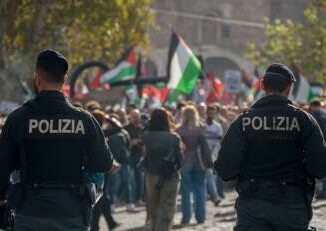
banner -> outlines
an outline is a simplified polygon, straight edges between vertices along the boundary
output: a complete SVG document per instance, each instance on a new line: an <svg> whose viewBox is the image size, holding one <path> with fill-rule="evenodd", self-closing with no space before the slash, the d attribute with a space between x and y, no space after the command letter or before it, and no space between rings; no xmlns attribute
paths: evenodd
<svg viewBox="0 0 326 231"><path fill-rule="evenodd" d="M225 71L224 82L224 92L233 93L239 93L241 88L242 79L241 72L236 70L227 70Z"/></svg>

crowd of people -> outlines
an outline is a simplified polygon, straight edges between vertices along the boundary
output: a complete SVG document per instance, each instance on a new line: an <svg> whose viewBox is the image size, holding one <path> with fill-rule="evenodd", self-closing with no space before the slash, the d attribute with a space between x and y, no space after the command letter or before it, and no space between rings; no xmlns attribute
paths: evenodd
<svg viewBox="0 0 326 231"><path fill-rule="evenodd" d="M220 141L230 122L240 111L237 107L228 108L217 104L207 105L203 103L196 104L191 101L179 102L174 110L170 108L165 108L141 111L133 103L125 108L114 107L106 111L96 100L85 103L84 108L92 114L101 125L107 141L115 159L121 165L119 170L107 176L108 187L106 193L110 199L110 211L114 212L116 206L125 205L128 212L135 212L139 206L146 206L148 214L146 223L155 224L161 228L165 225L169 227L173 217L176 198L181 183L182 210L183 218L180 225L188 225L191 218L191 192L196 204L194 209L195 217L198 223L203 223L205 219L206 187L208 191L209 199L217 206L224 197L224 183L220 177L214 174L212 169L206 169L198 163L197 153L204 138L215 160L220 146ZM174 177L175 182L164 182L161 189L162 193L158 193L156 189L161 174L160 167L162 159L170 151L180 153L181 172ZM157 202L162 200L162 205L157 207ZM115 226L117 222L112 222L111 227ZM81 103L75 103L76 106L81 107Z"/></svg>
<svg viewBox="0 0 326 231"><path fill-rule="evenodd" d="M95 100L83 103L68 101L61 90L67 79L68 61L62 54L53 50L44 50L37 57L34 79L36 97L15 110L8 116L0 116L1 133L0 140L1 157L0 178L0 228L12 227L16 230L67 230L99 230L99 218L103 214L110 230L117 227L121 221L116 221L113 213L117 207L125 206L127 212L137 212L139 206L146 207L147 215L145 222L154 231L170 230L175 212L177 197L180 193L182 218L176 227L188 226L193 216L199 225L205 222L207 198L217 207L224 196L224 181L236 180L235 186L239 195L235 207L237 215L235 230L247 230L254 228L265 230L306 230L312 217L312 201L315 189L315 179L321 179L322 186L316 195L317 199L326 199L326 146L324 138L326 131L326 111L322 101L314 100L309 105L295 105L288 99L296 78L290 69L283 64L276 63L269 66L261 82L261 88L266 95L249 107L245 106L223 105L216 102L208 105L202 102L181 101L174 107L165 106L152 108L148 105L143 108L131 103L124 108L119 106L105 107ZM14 215L14 223L9 221L11 210Z"/></svg>
<svg viewBox="0 0 326 231"><path fill-rule="evenodd" d="M200 163L198 156L203 138L207 144L214 162L216 160L222 139L230 123L242 112L248 109L232 105L221 105L217 102L209 105L202 103L197 104L192 101L180 101L175 108L165 107L166 108L140 110L136 105L130 104L126 108L118 107L103 107L98 101L90 101L84 104L75 101L74 106L83 108L91 113L95 117L102 129L115 160L120 166L118 170L106 174L102 197L94 207L92 230L98 230L99 216L103 214L110 229L114 228L124 221L115 221L112 216L117 206L125 206L128 212L137 212L137 207L146 207L147 213L146 224L151 224L154 230L168 230L172 222L175 211L177 194L181 193L181 203L182 219L178 226L188 225L192 216L192 207L196 220L199 224L205 222L205 207L207 198L216 206L223 200L225 184L218 174L210 168L206 168ZM161 163L166 155L172 152L177 152L179 156L180 170L170 179L158 185L162 174ZM326 129L326 112L321 101L316 100L311 103L310 107L303 107L315 116L325 135ZM326 199L326 183L324 183L316 198ZM0 119L0 129L6 118L3 114ZM194 208L191 204L192 196L194 201Z"/></svg>

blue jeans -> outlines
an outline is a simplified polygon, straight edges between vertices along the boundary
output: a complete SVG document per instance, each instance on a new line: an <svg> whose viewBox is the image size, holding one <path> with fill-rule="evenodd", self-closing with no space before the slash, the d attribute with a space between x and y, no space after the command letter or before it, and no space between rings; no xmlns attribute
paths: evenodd
<svg viewBox="0 0 326 231"><path fill-rule="evenodd" d="M205 210L206 188L206 181L205 172L207 171L202 170L198 164L194 163L183 163L181 171L181 195L182 197L181 206L183 217L181 223L189 223L191 218L191 198L190 196L193 192L194 200L194 207L195 217L198 222L204 222L205 218Z"/></svg>
<svg viewBox="0 0 326 231"><path fill-rule="evenodd" d="M144 192L145 186L144 173L142 167L138 166L133 168L134 178L134 188L133 186L134 190L133 190L135 197L134 195L135 202L142 200L144 200Z"/></svg>
<svg viewBox="0 0 326 231"><path fill-rule="evenodd" d="M119 183L120 181L121 188L125 196L125 199L127 204L132 203L132 186L131 179L130 166L127 164L122 164L120 170L115 174L109 176L109 183L108 192L112 202L113 204L116 200L116 197L118 193L120 186L119 188Z"/></svg>
<svg viewBox="0 0 326 231"><path fill-rule="evenodd" d="M216 175L213 174L213 170L211 169L210 169L206 170L207 190L209 195L213 201L214 201L218 200L219 196L217 190L217 182Z"/></svg>

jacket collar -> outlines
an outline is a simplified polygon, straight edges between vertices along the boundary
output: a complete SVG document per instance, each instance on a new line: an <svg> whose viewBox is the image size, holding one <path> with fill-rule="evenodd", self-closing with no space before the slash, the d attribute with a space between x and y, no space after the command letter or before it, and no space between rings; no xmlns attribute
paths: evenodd
<svg viewBox="0 0 326 231"><path fill-rule="evenodd" d="M39 93L38 93L36 97L40 99L48 99L61 100L65 101L66 100L62 92L61 91L53 90L51 91L43 91Z"/></svg>
<svg viewBox="0 0 326 231"><path fill-rule="evenodd" d="M258 100L252 107L252 108L256 108L268 106L275 105L285 104L289 104L293 105L293 103L287 98L283 96L277 95L268 95Z"/></svg>

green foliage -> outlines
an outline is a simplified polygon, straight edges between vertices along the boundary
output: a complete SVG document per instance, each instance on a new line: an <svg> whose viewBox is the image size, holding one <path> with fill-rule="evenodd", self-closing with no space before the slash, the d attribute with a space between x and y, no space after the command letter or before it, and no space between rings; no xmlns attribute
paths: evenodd
<svg viewBox="0 0 326 231"><path fill-rule="evenodd" d="M314 80L326 83L326 4L326 0L317 0L308 8L304 10L305 20L305 24L295 23L289 20L282 21L278 20L267 23L265 29L265 34L267 38L267 42L261 46L251 42L248 43L246 54L248 58L258 65L266 66L272 62L283 62L289 65L294 63L301 67L305 76L312 80Z"/></svg>
<svg viewBox="0 0 326 231"><path fill-rule="evenodd" d="M4 34L2 38L0 32L0 43L2 41L6 55L6 62L8 67L14 64L17 57L26 56L35 58L35 55L45 48L55 48L67 55L72 66L79 64L87 60L100 59L104 60L111 64L117 61L125 50L133 45L139 45L144 48L148 48L150 42L149 37L149 28L154 25L154 14L150 7L153 0L40 0L3 0L2 5L1 14L5 20L3 22Z"/></svg>

